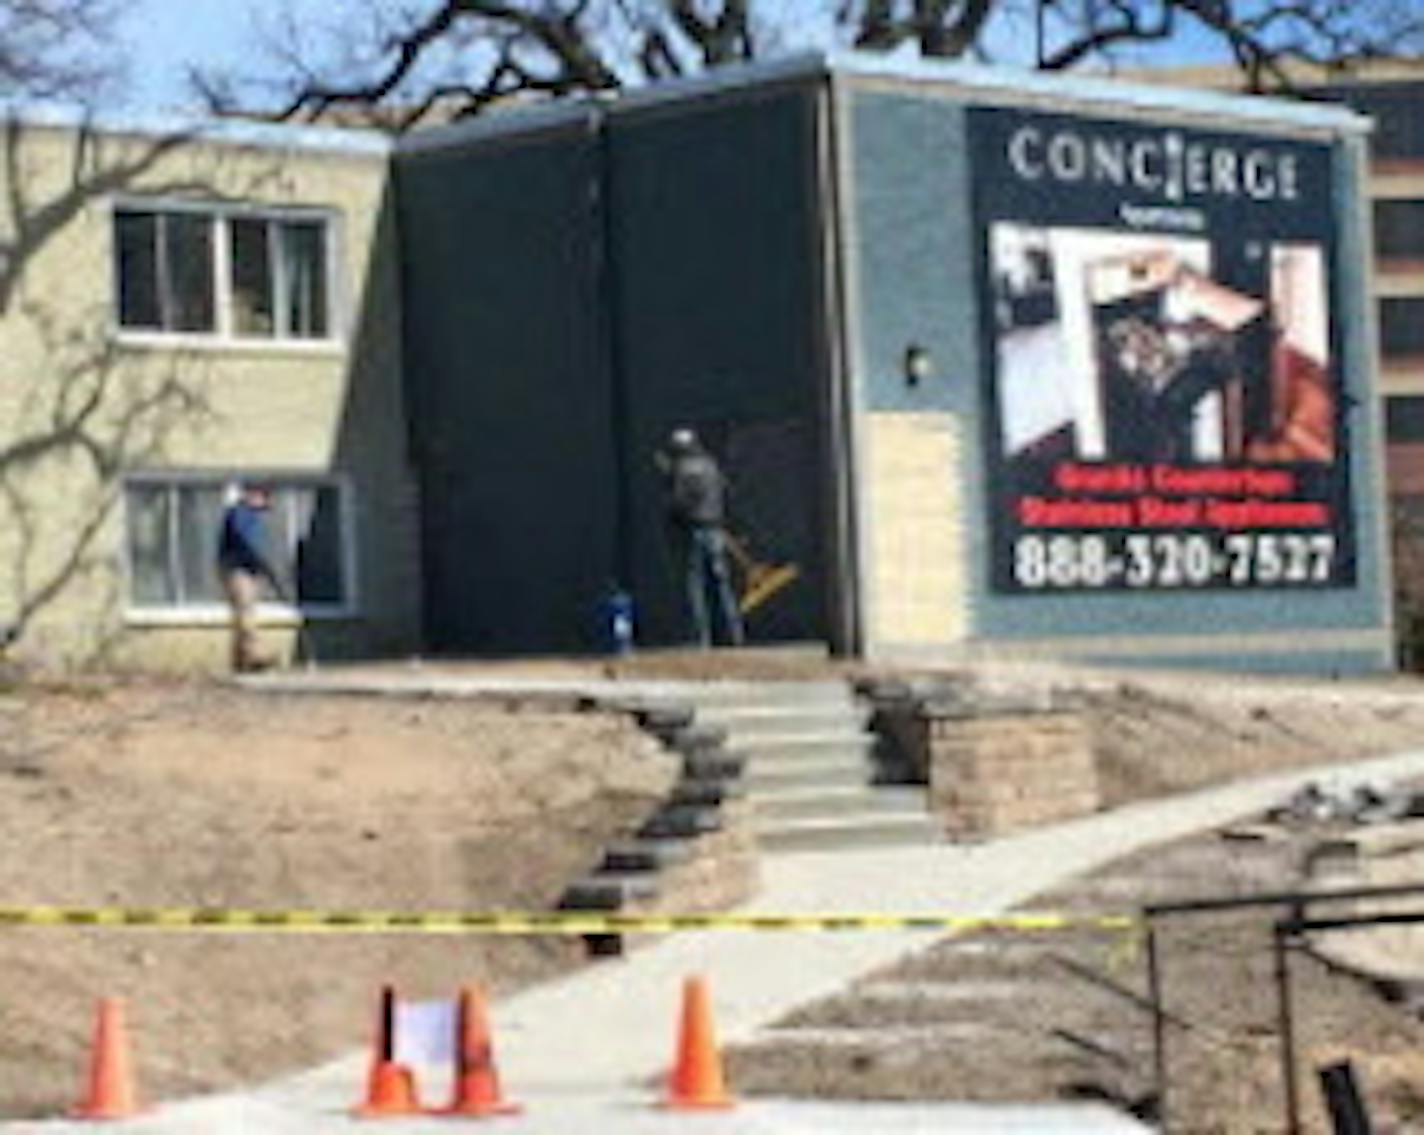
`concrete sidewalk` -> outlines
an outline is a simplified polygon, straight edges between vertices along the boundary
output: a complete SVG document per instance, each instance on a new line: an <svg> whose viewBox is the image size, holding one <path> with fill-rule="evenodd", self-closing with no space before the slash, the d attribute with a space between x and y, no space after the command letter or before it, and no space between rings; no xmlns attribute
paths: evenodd
<svg viewBox="0 0 1424 1135"><path fill-rule="evenodd" d="M737 1132L1124 1132L1144 1128L1098 1107L990 1108L949 1105L846 1105L755 1102L727 1115L689 1116L652 1111L660 1077L671 1057L682 979L697 972L710 979L721 1040L745 1039L795 1006L840 989L853 978L931 944L936 935L901 931L834 934L710 931L677 935L510 998L493 1007L497 1057L506 1093L528 1106L527 1116L499 1120L498 1129L526 1135L583 1130L639 1135L693 1129L712 1135ZM780 855L765 861L763 891L745 910L760 913L1000 913L1076 875L1146 846L1224 823L1275 804L1308 781L1352 783L1363 778L1376 782L1424 774L1424 750L1352 764L1283 774L1129 807L993 843ZM203 1132L212 1135L318 1135L361 1127L345 1115L362 1092L367 1058L357 1054L321 1069L248 1093L176 1104L124 1126L143 1133ZM81 1125L50 1122L0 1124L4 1131L78 1132ZM448 1129L448 1120L386 1121L385 1129L416 1132ZM426 1098L442 1099L443 1088L430 1082Z"/></svg>

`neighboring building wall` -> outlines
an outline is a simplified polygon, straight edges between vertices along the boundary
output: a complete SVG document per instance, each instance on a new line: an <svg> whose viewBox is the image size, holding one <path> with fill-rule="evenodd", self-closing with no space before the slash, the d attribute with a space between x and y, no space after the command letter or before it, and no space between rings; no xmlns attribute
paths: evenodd
<svg viewBox="0 0 1424 1135"><path fill-rule="evenodd" d="M1401 396L1387 399L1387 460L1397 629L1401 664L1410 670L1424 666L1424 397Z"/></svg>
<svg viewBox="0 0 1424 1135"><path fill-rule="evenodd" d="M1373 210L1374 282L1380 332L1381 392L1385 397L1424 393L1424 80L1375 82L1366 74L1361 81L1311 89L1311 95L1341 101L1376 120L1371 142L1369 193Z"/></svg>
<svg viewBox="0 0 1424 1135"><path fill-rule="evenodd" d="M1424 666L1424 436L1418 407L1424 404L1424 84L1416 67L1412 76L1395 75L1391 81L1380 81L1368 70L1360 82L1336 84L1327 93L1374 117L1369 184L1373 215L1374 281L1381 361L1381 384L1387 426L1389 511L1394 557L1394 588L1401 664L1413 670Z"/></svg>
<svg viewBox="0 0 1424 1135"><path fill-rule="evenodd" d="M981 251L970 206L975 174L970 165L964 95L928 83L918 88L862 78L846 90L843 152L848 155L846 221L852 375L861 416L858 477L869 650L873 653L965 653L1126 658L1185 664L1275 663L1284 668L1374 669L1389 664L1389 622L1380 504L1379 432L1373 402L1347 409L1349 506L1353 524L1355 583L1326 589L1154 589L1149 595L1109 587L1100 592L1006 594L990 582L994 489L987 481L985 418L996 411L983 403L984 334L993 319L982 307ZM1333 285L1343 369L1338 382L1349 395L1375 389L1359 196L1361 152L1355 144L1336 145L1333 193L1340 274ZM911 544L879 530L907 529L924 544L925 517L885 507L886 497L907 497L923 471L908 461L892 469L877 453L877 443L900 415L912 415L959 443L940 446L941 460L956 459L941 516L948 542L963 550L961 562L914 556ZM920 594L951 601L930 647L902 613L908 597ZM927 346L936 362L934 377L914 387L906 382L900 360L911 342ZM907 486L902 491L875 481L889 470ZM1223 122L1217 129L1249 133L1258 127ZM1083 104L1081 114L1112 113ZM1044 361L1047 376L1062 360Z"/></svg>
<svg viewBox="0 0 1424 1135"><path fill-rule="evenodd" d="M349 551L339 615L311 617L300 650L326 657L407 649L415 645L419 604L414 483L405 457L394 230L387 197L385 154L220 143L176 136L116 136L12 124L3 142L0 286L0 620L24 619L23 653L55 664L107 659L153 667L219 666L226 662L226 613L218 602L177 605L153 594L136 596L128 539L134 520L124 488L138 483L219 485L244 474L338 486L341 513L317 521L340 529L324 546ZM328 341L242 341L119 331L114 211L129 206L142 210L161 203L231 212L251 208L329 218L334 247L329 280L338 320ZM190 524L176 569L209 591L215 531L202 538ZM264 612L267 646L295 650L294 614L274 606ZM150 590L166 567L144 578Z"/></svg>

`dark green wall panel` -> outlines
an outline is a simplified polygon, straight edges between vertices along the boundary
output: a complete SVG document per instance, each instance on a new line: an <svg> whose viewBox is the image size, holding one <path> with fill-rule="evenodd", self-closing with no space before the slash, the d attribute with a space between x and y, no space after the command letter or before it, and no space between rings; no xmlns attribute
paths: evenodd
<svg viewBox="0 0 1424 1135"><path fill-rule="evenodd" d="M802 578L750 620L751 635L762 640L825 638L823 498L827 487L821 400L825 389L816 175L816 92L805 84L726 97L679 109L614 115L610 125L612 225L618 319L617 349L626 385L630 560L646 638L674 642L686 632L680 581L662 522L661 487L650 457L674 425L694 425L718 454L733 482L733 526L748 535L759 558L798 563Z"/></svg>
<svg viewBox="0 0 1424 1135"><path fill-rule="evenodd" d="M593 294L591 181L594 157L585 131L572 131L404 157L397 170L404 258L404 328L414 447L422 482L427 637L433 649L466 652L522 652L579 648L594 641L596 600L614 570L615 469L609 384L600 360Z"/></svg>

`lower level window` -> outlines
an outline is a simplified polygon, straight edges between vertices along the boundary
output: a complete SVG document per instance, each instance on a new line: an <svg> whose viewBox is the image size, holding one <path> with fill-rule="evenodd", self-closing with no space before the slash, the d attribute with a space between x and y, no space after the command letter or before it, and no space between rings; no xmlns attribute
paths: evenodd
<svg viewBox="0 0 1424 1135"><path fill-rule="evenodd" d="M126 483L125 498L130 604L135 608L155 610L220 605L224 600L216 565L216 554L224 510L238 492L237 480L213 477L133 477ZM351 597L343 487L338 481L313 478L257 477L271 489L272 503L264 524L267 559L282 582L282 592L303 608L336 609L348 607Z"/></svg>

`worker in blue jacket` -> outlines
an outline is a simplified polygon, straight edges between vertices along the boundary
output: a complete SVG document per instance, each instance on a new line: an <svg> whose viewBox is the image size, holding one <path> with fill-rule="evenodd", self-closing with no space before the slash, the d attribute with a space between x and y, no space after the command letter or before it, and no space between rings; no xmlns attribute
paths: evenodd
<svg viewBox="0 0 1424 1135"><path fill-rule="evenodd" d="M236 672L250 672L270 668L275 660L258 654L255 611L264 579L280 599L284 597L283 586L268 557L265 516L271 505L271 492L265 485L249 484L242 487L236 499L224 512L217 552L218 573L231 611L232 640L231 663Z"/></svg>

